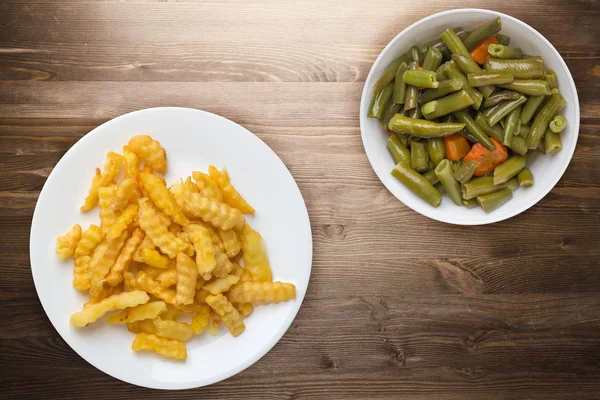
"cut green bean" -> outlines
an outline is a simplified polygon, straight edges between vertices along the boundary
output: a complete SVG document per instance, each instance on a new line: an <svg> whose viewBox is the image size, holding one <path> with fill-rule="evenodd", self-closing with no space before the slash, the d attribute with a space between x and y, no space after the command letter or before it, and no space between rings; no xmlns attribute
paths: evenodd
<svg viewBox="0 0 600 400"><path fill-rule="evenodd" d="M543 80L520 80L514 79L511 83L499 85L498 86L502 88L511 90L516 91L529 96L547 96L551 94L551 91L547 81Z"/></svg>
<svg viewBox="0 0 600 400"><path fill-rule="evenodd" d="M478 203L476 199L471 199L467 200L463 199L463 205L469 209L470 209L474 208L478 206Z"/></svg>
<svg viewBox="0 0 600 400"><path fill-rule="evenodd" d="M513 136L510 143L508 147L516 153L523 156L527 153L528 149L526 143L526 139L522 137L517 136Z"/></svg>
<svg viewBox="0 0 600 400"><path fill-rule="evenodd" d="M407 85L404 106L404 111L407 111L413 109L418 106L418 88L414 86ZM408 66L408 70L413 71L417 71L419 65L418 61L412 61Z"/></svg>
<svg viewBox="0 0 600 400"><path fill-rule="evenodd" d="M517 179L512 179L502 184L496 185L493 184L493 176L485 176L476 178L469 181L462 185L462 193L463 199L468 200L491 193L504 188L510 188L511 190L518 187Z"/></svg>
<svg viewBox="0 0 600 400"><path fill-rule="evenodd" d="M520 118L522 124L527 125L532 118L536 111L542 103L545 97L546 96L530 96L527 100L523 107Z"/></svg>
<svg viewBox="0 0 600 400"><path fill-rule="evenodd" d="M437 184L439 182L439 178L437 176L434 171L434 169L431 169L421 175L425 178L433 185Z"/></svg>
<svg viewBox="0 0 600 400"><path fill-rule="evenodd" d="M374 97L372 101L372 105L370 111L368 115L370 117L379 118L382 114L385 107L392 94L393 88L392 82L385 87L378 93Z"/></svg>
<svg viewBox="0 0 600 400"><path fill-rule="evenodd" d="M530 127L527 125L521 125L519 133L519 136L525 139L526 139L530 132ZM523 109L521 112L521 116L522 118Z"/></svg>
<svg viewBox="0 0 600 400"><path fill-rule="evenodd" d="M469 84L474 87L478 87L490 85L503 84L512 82L514 78L511 73L505 72L489 73L491 72L483 72L481 73L471 73L467 75L468 81Z"/></svg>
<svg viewBox="0 0 600 400"><path fill-rule="evenodd" d="M470 115L464 110L460 110L452 114L456 119L465 124L467 131L480 143L487 149L491 151L494 151L496 147L494 143L490 139L488 135L478 126Z"/></svg>
<svg viewBox="0 0 600 400"><path fill-rule="evenodd" d="M435 173L440 181L444 189L452 200L456 205L462 205L462 195L460 186L458 182L454 176L454 172L449 160L444 159L437 165L435 169Z"/></svg>
<svg viewBox="0 0 600 400"><path fill-rule="evenodd" d="M455 111L461 110L473 104L473 100L469 96L464 90L460 90L451 94L427 103L422 106L421 111L427 120L431 120L451 113Z"/></svg>
<svg viewBox="0 0 600 400"><path fill-rule="evenodd" d="M498 125L491 127L488 123L486 118L479 112L476 117L475 122L489 137L493 138L499 142L502 143L504 139L504 133L502 128ZM523 155L527 154L527 148L526 143L524 138L513 136L509 148L518 154Z"/></svg>
<svg viewBox="0 0 600 400"><path fill-rule="evenodd" d="M474 49L479 43L498 33L502 28L502 23L500 17L497 17L471 31L464 40L464 44L466 48L470 51Z"/></svg>
<svg viewBox="0 0 600 400"><path fill-rule="evenodd" d="M395 75L398 68L402 62L409 62L410 60L407 54L404 54L392 62L384 71L373 87L372 94L375 95L379 92L391 82L394 80Z"/></svg>
<svg viewBox="0 0 600 400"><path fill-rule="evenodd" d="M470 160L467 162L462 164L454 173L455 179L461 183L466 183L472 178L475 171L478 166L478 162L474 160Z"/></svg>
<svg viewBox="0 0 600 400"><path fill-rule="evenodd" d="M505 120L506 124L504 128L504 135L502 143L506 146L510 146L512 140L517 127L520 126L520 120L521 106L519 106L509 113Z"/></svg>
<svg viewBox="0 0 600 400"><path fill-rule="evenodd" d="M411 61L417 61L420 65L422 62L422 55L420 49L415 45L414 45L409 48L408 53L409 57Z"/></svg>
<svg viewBox="0 0 600 400"><path fill-rule="evenodd" d="M510 43L510 38L509 36L498 33L497 34L493 36L495 36L499 43L505 46L508 46Z"/></svg>
<svg viewBox="0 0 600 400"><path fill-rule="evenodd" d="M399 162L394 168L391 173L394 177L421 198L434 207L439 207L442 201L441 193L425 178L420 174L412 169L405 162Z"/></svg>
<svg viewBox="0 0 600 400"><path fill-rule="evenodd" d="M559 133L563 131L565 128L567 124L567 119L562 115L556 115L550 123L549 126L550 130L555 133Z"/></svg>
<svg viewBox="0 0 600 400"><path fill-rule="evenodd" d="M464 129L460 131L457 133L467 139L470 143L478 143L478 140L466 129Z"/></svg>
<svg viewBox="0 0 600 400"><path fill-rule="evenodd" d="M469 95L472 99L474 103L472 107L477 110L481 106L483 99L483 95L475 88L471 87L468 83L466 76L462 74L456 65L453 61L449 61L442 65L445 76L450 79L457 79L462 82L463 88Z"/></svg>
<svg viewBox="0 0 600 400"><path fill-rule="evenodd" d="M386 130L388 125L391 118L399 111L400 107L401 106L390 101L389 100L384 109L380 118L379 119L380 124L382 125Z"/></svg>
<svg viewBox="0 0 600 400"><path fill-rule="evenodd" d="M529 149L533 149L537 148L551 121L558 113L563 108L567 105L566 100L559 94L552 94L546 103L541 108L538 112L531 126L531 130L529 135L527 138L527 145Z"/></svg>
<svg viewBox="0 0 600 400"><path fill-rule="evenodd" d="M484 103L484 107L491 107L497 105L503 101L510 100L515 100L521 97L521 94L517 92L506 90L496 91L487 98Z"/></svg>
<svg viewBox="0 0 600 400"><path fill-rule="evenodd" d="M409 145L411 136L406 134L398 133L394 132L394 135L398 137L402 144L406 147ZM388 125L389 127L389 124Z"/></svg>
<svg viewBox="0 0 600 400"><path fill-rule="evenodd" d="M445 157L445 144L443 138L431 138L427 140L429 159L436 165L440 163Z"/></svg>
<svg viewBox="0 0 600 400"><path fill-rule="evenodd" d="M515 79L541 79L544 75L544 65L542 57L536 57L521 59L503 59L492 57L488 57L486 61L485 68L487 72L509 72L513 75Z"/></svg>
<svg viewBox="0 0 600 400"><path fill-rule="evenodd" d="M525 187L525 188L533 186L534 182L534 178L532 173L529 168L525 167L518 175L517 177L518 181L520 187Z"/></svg>
<svg viewBox="0 0 600 400"><path fill-rule="evenodd" d="M487 118L488 117L502 107L504 102L503 102L489 108L485 108L481 110L481 114Z"/></svg>
<svg viewBox="0 0 600 400"><path fill-rule="evenodd" d="M430 101L437 99L453 92L455 92L463 88L463 83L458 79L448 79L440 82L438 87L434 89L427 89L422 92L419 101L420 104L424 104Z"/></svg>
<svg viewBox="0 0 600 400"><path fill-rule="evenodd" d="M389 129L395 132L412 135L423 138L442 137L450 135L459 131L465 127L465 124L461 123L438 123L431 121L422 120L410 118L397 113L390 121L388 125Z"/></svg>
<svg viewBox="0 0 600 400"><path fill-rule="evenodd" d="M411 167L416 171L421 173L429 170L429 161L427 149L425 143L421 142L412 142L410 147L411 157Z"/></svg>
<svg viewBox="0 0 600 400"><path fill-rule="evenodd" d="M548 129L544 136L544 142L545 150L547 154L555 154L559 152L562 148L562 142L559 133L551 131L553 130Z"/></svg>
<svg viewBox="0 0 600 400"><path fill-rule="evenodd" d="M417 107L413 109L408 111L408 116L409 118L418 119L422 118L422 115L420 107Z"/></svg>
<svg viewBox="0 0 600 400"><path fill-rule="evenodd" d="M396 164L400 162L404 162L409 163L411 162L411 153L405 146L399 138L395 135L391 135L387 141L386 146L388 150L392 156Z"/></svg>
<svg viewBox="0 0 600 400"><path fill-rule="evenodd" d="M429 47L425 55L422 66L424 70L436 71L441 64L442 60L442 54L440 50L434 47Z"/></svg>
<svg viewBox="0 0 600 400"><path fill-rule="evenodd" d="M479 66L472 58L471 56L465 56L461 54L453 54L452 59L456 64L463 74L467 75L470 74L479 74L484 72ZM489 85L479 86L478 89L483 95L486 98L490 96L494 92L495 88L492 84Z"/></svg>
<svg viewBox="0 0 600 400"><path fill-rule="evenodd" d="M488 52L492 57L504 59L519 59L523 58L523 54L520 48L516 48L510 47L500 44L490 44L488 47Z"/></svg>
<svg viewBox="0 0 600 400"><path fill-rule="evenodd" d="M505 182L517 175L526 165L526 157L519 155L514 155L498 166L494 170L493 176L493 180L494 186Z"/></svg>
<svg viewBox="0 0 600 400"><path fill-rule="evenodd" d="M436 74L434 71L430 71L422 70L424 71L414 70L406 70L402 76L402 80L408 85L425 88L436 88L440 85L436 78Z"/></svg>
<svg viewBox="0 0 600 400"><path fill-rule="evenodd" d="M558 81L557 76L555 71L551 69L546 69L545 72L544 79L549 82L550 89L553 89L558 87Z"/></svg>
<svg viewBox="0 0 600 400"><path fill-rule="evenodd" d="M483 196L477 197L477 201L482 209L487 213L491 212L498 208L507 202L512 199L513 194L512 190L508 188L505 188L489 194Z"/></svg>
<svg viewBox="0 0 600 400"><path fill-rule="evenodd" d="M404 104L406 92L406 83L401 79L404 73L408 67L406 63L402 62L399 66L396 72L394 82L392 100L393 98L393 103L398 104Z"/></svg>
<svg viewBox="0 0 600 400"><path fill-rule="evenodd" d="M451 56L451 54L442 40L438 38L428 42L423 47L431 47L435 48L440 51L444 59L449 59ZM462 27L454 28L455 33L463 40L468 34Z"/></svg>
<svg viewBox="0 0 600 400"><path fill-rule="evenodd" d="M496 125L502 119L515 109L526 101L526 97L524 96L516 100L512 100L500 103L500 107L497 109L487 117L488 123L492 126Z"/></svg>

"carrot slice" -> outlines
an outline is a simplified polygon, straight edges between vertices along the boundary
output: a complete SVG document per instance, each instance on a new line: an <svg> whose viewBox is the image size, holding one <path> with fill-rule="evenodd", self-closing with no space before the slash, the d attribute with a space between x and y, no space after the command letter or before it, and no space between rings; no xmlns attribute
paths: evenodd
<svg viewBox="0 0 600 400"><path fill-rule="evenodd" d="M490 138L496 146L496 148L492 153L481 144L477 143L473 146L468 154L464 158L463 162L465 163L471 160L475 160L478 164L474 174L476 176L483 176L495 169L499 165L503 163L508 157L508 153L506 147L496 140L492 138Z"/></svg>
<svg viewBox="0 0 600 400"><path fill-rule="evenodd" d="M481 65L485 64L486 60L488 56L488 46L491 44L497 44L499 43L495 36L491 36L480 43L470 52L471 56L477 63Z"/></svg>
<svg viewBox="0 0 600 400"><path fill-rule="evenodd" d="M459 160L469 153L470 148L469 144L466 139L462 136L458 134L454 134L443 138L446 152L446 157L448 160L455 161Z"/></svg>

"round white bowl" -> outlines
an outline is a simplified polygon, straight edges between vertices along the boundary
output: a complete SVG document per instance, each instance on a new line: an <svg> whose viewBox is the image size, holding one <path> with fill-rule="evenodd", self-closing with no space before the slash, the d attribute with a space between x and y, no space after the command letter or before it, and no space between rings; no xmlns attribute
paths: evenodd
<svg viewBox="0 0 600 400"><path fill-rule="evenodd" d="M376 60L369 73L362 93L360 109L360 124L363 143L368 158L376 174L390 192L404 204L423 215L442 222L463 225L477 225L493 223L512 217L526 210L538 202L555 186L568 166L575 148L578 135L580 121L578 96L572 76L562 58L550 42L534 29L525 23L513 17L494 11L479 9L459 9L438 13L425 18L413 24L397 35L384 49ZM469 30L497 16L502 18L502 33L511 37L511 46L519 47L527 54L542 56L545 62L545 68L553 69L557 74L559 89L569 105L562 111L568 121L567 127L561 134L563 149L555 155L544 155L536 154L528 160L528 166L534 175L535 183L532 188L520 188L515 192L512 200L487 215L480 207L469 209L457 206L445 195L439 208L433 208L390 175L395 164L386 147L388 135L377 119L367 117L373 85L392 61L408 50L411 45L416 44L420 45L436 38L448 27L462 27Z"/></svg>

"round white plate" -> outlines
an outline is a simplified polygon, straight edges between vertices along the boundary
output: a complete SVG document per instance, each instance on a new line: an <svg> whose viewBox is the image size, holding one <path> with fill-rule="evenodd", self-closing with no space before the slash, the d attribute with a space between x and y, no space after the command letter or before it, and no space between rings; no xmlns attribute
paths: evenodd
<svg viewBox="0 0 600 400"><path fill-rule="evenodd" d="M285 333L299 310L309 282L312 258L312 237L308 213L300 191L286 166L268 146L248 130L224 118L204 111L182 108L153 108L129 113L102 124L83 137L59 161L42 189L33 217L30 241L30 254L33 279L42 305L51 322L62 337L81 357L100 370L116 378L140 386L163 389L182 389L204 386L226 379L250 366L270 350ZM257 306L252 315L245 319L246 331L235 339L223 328L216 337L205 334L191 339L187 344L188 358L186 362L170 361L152 353L137 353L131 350L133 335L123 326L112 326L103 319L80 330L69 326L69 316L82 308L87 296L72 288L72 261L59 261L54 251L56 239L77 222L85 229L90 223L99 223L97 208L85 214L78 211L88 191L95 167L102 167L107 151L122 152L122 147L133 135L145 132L159 141L167 151L168 171L166 178L169 184L180 178L189 176L193 170L206 170L210 164L227 167L234 185L257 211L249 220L250 224L262 234L266 243L275 280L294 283L297 289L297 299L286 303Z"/></svg>

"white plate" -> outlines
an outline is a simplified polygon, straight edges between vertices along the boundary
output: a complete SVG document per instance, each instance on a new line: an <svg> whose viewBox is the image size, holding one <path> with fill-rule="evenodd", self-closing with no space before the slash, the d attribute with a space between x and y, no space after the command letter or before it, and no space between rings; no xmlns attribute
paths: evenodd
<svg viewBox="0 0 600 400"><path fill-rule="evenodd" d="M478 9L458 9L441 12L425 18L415 23L397 35L384 49L374 63L367 78L362 94L360 110L360 122L363 144L369 160L378 177L392 194L407 206L425 216L443 222L464 225L476 225L492 223L512 217L528 209L544 197L557 183L567 168L575 149L578 135L580 118L577 91L571 75L563 59L553 46L537 31L525 23L513 17L494 11ZM447 195L443 195L442 205L437 208L432 207L391 176L390 172L394 166L393 160L386 148L387 134L376 119L366 117L371 98L371 92L374 84L391 62L405 52L415 43L420 45L436 38L448 27L462 27L469 30L498 16L502 19L502 33L511 37L510 46L521 47L526 54L539 55L544 58L546 68L554 69L558 79L558 87L569 105L561 112L568 120L567 128L561 133L563 147L560 153L553 155L536 155L527 163L534 176L535 182L534 187L516 190L512 200L487 215L481 208L468 209L454 205Z"/></svg>
<svg viewBox="0 0 600 400"><path fill-rule="evenodd" d="M51 173L40 195L33 217L30 241L30 253L32 272L37 292L46 314L63 339L83 358L98 369L116 378L140 386L164 389L181 389L199 387L223 380L247 368L269 351L285 333L299 310L309 282L312 258L312 238L308 213L301 194L292 176L278 156L262 141L246 129L222 117L203 111L181 108L155 108L130 113L111 120L93 130L76 143L62 158ZM133 135L145 132L160 142L166 150L168 159L167 183L190 175L192 170L206 170L209 164L227 167L234 185L257 211L248 221L265 239L275 280L295 283L298 297L293 301L279 304L258 306L250 317L245 319L246 331L236 339L223 329L215 337L205 334L188 341L188 358L186 362L170 361L151 353L136 353L131 350L133 335L123 326L111 326L104 319L83 329L69 327L69 316L80 309L87 298L72 287L72 261L61 262L54 253L56 237L63 234L75 223L80 223L84 229L91 223L98 223L97 208L85 215L78 210L86 195L95 168L103 165L106 153L111 150L119 152Z"/></svg>

